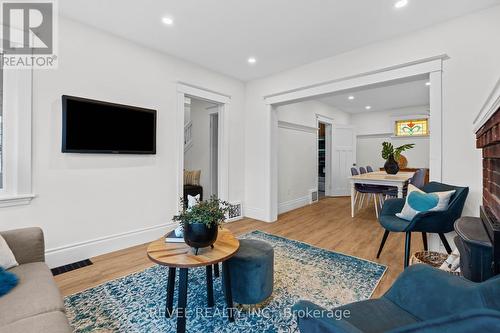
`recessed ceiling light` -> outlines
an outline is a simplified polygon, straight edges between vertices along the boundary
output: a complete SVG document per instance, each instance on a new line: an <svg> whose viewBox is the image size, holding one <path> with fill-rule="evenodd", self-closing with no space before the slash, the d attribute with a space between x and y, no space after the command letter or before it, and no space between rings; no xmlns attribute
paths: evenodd
<svg viewBox="0 0 500 333"><path fill-rule="evenodd" d="M162 21L165 25L173 25L173 21L174 22L172 18L170 17L164 17L163 16Z"/></svg>
<svg viewBox="0 0 500 333"><path fill-rule="evenodd" d="M394 7L398 9L401 8L402 8L408 5L408 0L401 0L397 1L394 5Z"/></svg>
<svg viewBox="0 0 500 333"><path fill-rule="evenodd" d="M370 110L371 108L371 106L367 105L369 106L365 106L366 111L367 110Z"/></svg>
<svg viewBox="0 0 500 333"><path fill-rule="evenodd" d="M355 97L351 95L352 96L348 96L349 101L350 100L354 100L355 98Z"/></svg>
<svg viewBox="0 0 500 333"><path fill-rule="evenodd" d="M431 84L431 82L429 81L425 83L426 86L430 86Z"/></svg>
<svg viewBox="0 0 500 333"><path fill-rule="evenodd" d="M251 57L249 58L248 58L247 62L250 64L255 64L257 61L255 57Z"/></svg>

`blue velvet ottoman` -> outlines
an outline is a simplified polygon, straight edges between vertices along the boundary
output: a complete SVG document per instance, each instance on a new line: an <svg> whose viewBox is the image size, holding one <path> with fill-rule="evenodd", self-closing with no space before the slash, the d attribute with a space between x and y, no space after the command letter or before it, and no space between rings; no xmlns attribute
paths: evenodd
<svg viewBox="0 0 500 333"><path fill-rule="evenodd" d="M250 305L261 303L267 299L273 293L274 265L274 251L272 246L266 242L258 240L248 239L239 240L240 244L238 252L228 260L228 266L231 278L231 289L234 302L241 304Z"/></svg>

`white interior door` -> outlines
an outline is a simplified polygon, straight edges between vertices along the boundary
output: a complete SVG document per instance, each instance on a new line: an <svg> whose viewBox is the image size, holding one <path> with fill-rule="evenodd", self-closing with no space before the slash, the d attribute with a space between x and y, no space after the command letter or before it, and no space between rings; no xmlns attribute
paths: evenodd
<svg viewBox="0 0 500 333"><path fill-rule="evenodd" d="M355 165L356 155L356 142L355 131L352 126L334 125L332 131L333 131L332 148L332 157L331 161L332 169L331 196L346 196L350 195L350 184L349 180L350 172L350 168Z"/></svg>

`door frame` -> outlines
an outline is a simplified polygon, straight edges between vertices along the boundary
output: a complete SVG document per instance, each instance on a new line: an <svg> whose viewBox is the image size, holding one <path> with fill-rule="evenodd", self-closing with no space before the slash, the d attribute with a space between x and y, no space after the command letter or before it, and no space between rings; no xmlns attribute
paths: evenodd
<svg viewBox="0 0 500 333"><path fill-rule="evenodd" d="M268 222L276 222L278 215L278 176L277 143L278 121L277 106L289 104L320 97L329 94L349 89L422 75L428 75L430 83L430 117L429 126L431 134L430 139L430 180L441 181L442 177L442 81L443 61L449 59L448 55L442 54L431 57L413 61L354 75L325 82L320 82L310 85L269 95L263 97L268 112L269 136L268 162L266 175L268 187L263 189L262 195L268 200L265 209L263 219Z"/></svg>
<svg viewBox="0 0 500 333"><path fill-rule="evenodd" d="M316 128L318 129L317 133L316 148L316 170L320 169L319 168L319 129L319 124L321 123L325 124L325 196L332 196L332 176L333 178L332 169L332 161L333 123L333 119L316 113ZM319 187L318 190L319 193Z"/></svg>
<svg viewBox="0 0 500 333"><path fill-rule="evenodd" d="M228 181L229 177L229 141L228 128L231 96L182 82L177 82L177 110L176 114L177 132L177 138L176 142L177 150L177 198L183 197L184 150L184 105L185 97L192 97L196 99L205 100L217 104L217 112L219 116L218 127L218 197L222 200L229 201L229 195L228 191L229 185ZM178 199L176 199L178 209L181 209L181 205Z"/></svg>
<svg viewBox="0 0 500 333"><path fill-rule="evenodd" d="M219 153L220 143L218 139L219 137L219 106L216 106L216 111L209 112L210 135L209 136L210 143L209 144L210 149L209 156L209 165L210 165L209 169L210 177L209 176L210 182L210 195L214 195L214 184L216 184L217 188L215 195L218 196L219 193L218 188L219 171L218 169L219 157ZM214 137L215 133L212 127L215 122L214 119L217 115L217 158L214 158L214 155L213 151L214 147L214 142L215 138ZM217 163L216 173L214 177L214 163Z"/></svg>

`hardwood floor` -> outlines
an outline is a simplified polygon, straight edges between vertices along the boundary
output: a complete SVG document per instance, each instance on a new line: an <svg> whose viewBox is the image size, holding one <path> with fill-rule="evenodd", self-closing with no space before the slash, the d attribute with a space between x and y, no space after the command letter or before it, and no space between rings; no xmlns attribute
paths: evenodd
<svg viewBox="0 0 500 333"><path fill-rule="evenodd" d="M301 241L323 248L377 262L389 266L373 297L378 297L390 287L395 279L403 269L404 245L404 235L394 233L390 234L380 258L376 259L376 253L383 234L383 230L375 218L373 203L368 207L358 212L355 218L350 217L350 198L324 198L319 203L302 208L280 215L278 221L274 223L267 223L250 219L246 219L225 225L237 235L256 230L260 230L273 234ZM125 275L145 269L153 264L146 256L146 244L92 258L93 265L82 268L56 276L55 279L64 295L72 294ZM423 249L421 237L415 233L412 242L412 252Z"/></svg>

